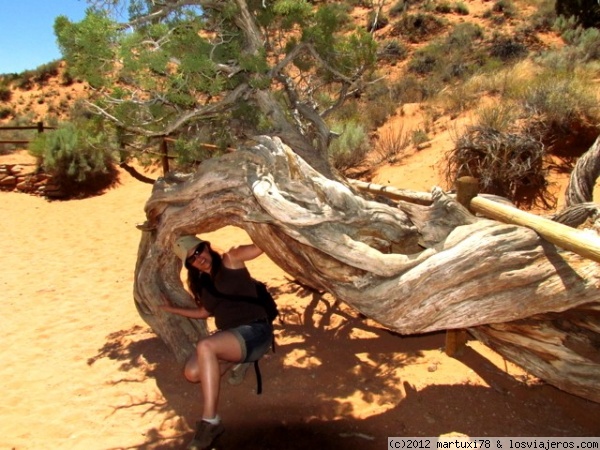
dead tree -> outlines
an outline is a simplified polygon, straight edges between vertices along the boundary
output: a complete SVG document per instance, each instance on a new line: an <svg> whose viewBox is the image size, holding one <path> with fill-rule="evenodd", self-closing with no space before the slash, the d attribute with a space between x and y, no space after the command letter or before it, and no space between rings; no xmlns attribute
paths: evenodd
<svg viewBox="0 0 600 450"><path fill-rule="evenodd" d="M569 392L600 402L600 327L600 264L550 244L529 228L476 217L438 188L432 190L430 206L400 200L395 207L358 194L351 187L323 177L276 138L261 137L255 146L203 163L194 175L159 180L145 207L146 214L135 273L134 299L142 317L182 361L188 355L200 333L205 332L202 323L167 314L156 307L167 299L183 306L193 302L180 281L181 264L169 249L179 235L205 233L230 224L244 229L276 264L301 282L330 293L386 327L404 335L451 329L467 329L495 350L547 382Z"/></svg>

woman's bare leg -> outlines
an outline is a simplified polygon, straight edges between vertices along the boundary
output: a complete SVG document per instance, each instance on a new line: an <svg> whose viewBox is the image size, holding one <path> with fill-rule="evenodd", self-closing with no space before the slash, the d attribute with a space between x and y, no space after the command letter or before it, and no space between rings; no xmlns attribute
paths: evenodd
<svg viewBox="0 0 600 450"><path fill-rule="evenodd" d="M185 375L188 380L194 382L200 382L204 402L202 418L211 419L216 417L219 396L221 375L226 369L230 367L230 364L222 365L221 362L240 362L242 355L242 351L241 346L236 336L229 332L225 331L214 334L199 341L196 347L196 354L191 357L186 364L185 369Z"/></svg>

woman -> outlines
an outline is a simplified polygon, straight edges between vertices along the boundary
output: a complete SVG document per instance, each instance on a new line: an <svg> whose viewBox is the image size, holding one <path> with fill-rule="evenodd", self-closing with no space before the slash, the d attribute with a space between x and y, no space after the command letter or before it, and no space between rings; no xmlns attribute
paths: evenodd
<svg viewBox="0 0 600 450"><path fill-rule="evenodd" d="M162 305L162 310L191 318L204 319L214 315L217 332L200 340L196 346L196 353L190 357L185 366L184 375L190 382L200 382L204 401L202 419L198 422L194 439L188 444L188 449L203 449L209 447L212 443L224 430L217 412L221 375L234 363L245 363L258 360L268 349L272 342L273 330L264 308L258 304L232 299L227 297L232 295L257 297L256 283L245 266L245 262L255 258L263 253L255 244L238 246L221 255L212 249L209 242L199 239L195 236L183 236L176 241L174 251L182 260L188 271L188 286L197 304L197 308L189 309L166 305Z"/></svg>

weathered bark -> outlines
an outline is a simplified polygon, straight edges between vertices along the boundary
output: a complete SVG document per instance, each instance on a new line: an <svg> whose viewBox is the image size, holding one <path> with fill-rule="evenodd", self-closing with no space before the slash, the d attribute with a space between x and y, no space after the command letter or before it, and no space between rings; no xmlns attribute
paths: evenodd
<svg viewBox="0 0 600 450"><path fill-rule="evenodd" d="M477 218L437 188L432 191L432 205L426 206L402 201L395 207L360 197L343 184L324 178L278 140L264 137L254 147L203 163L193 176L157 182L146 207L147 220L136 269L135 298L142 315L180 359L185 358L194 339L194 330L188 322L162 313L157 307L165 297L178 304L192 303L179 280L180 263L170 250L173 242L179 235L209 232L229 224L243 228L276 264L303 283L328 292L385 326L400 333L409 334L456 328L472 328L491 335L484 326L492 327L499 343L508 332L500 328L535 316L599 304L600 265L549 244L528 228ZM581 395L580 380L568 380L575 375L570 371L547 375L535 365L520 364L560 388ZM586 397L600 401L600 383L585 389ZM547 349L542 345L528 350L546 361ZM597 341L591 340L587 350L598 353ZM590 371L600 380L599 366L595 363ZM573 352L566 345L564 352Z"/></svg>
<svg viewBox="0 0 600 450"><path fill-rule="evenodd" d="M567 207L593 201L593 191L595 183L600 174L600 135L590 149L583 155L579 159L570 177L565 196L566 203Z"/></svg>

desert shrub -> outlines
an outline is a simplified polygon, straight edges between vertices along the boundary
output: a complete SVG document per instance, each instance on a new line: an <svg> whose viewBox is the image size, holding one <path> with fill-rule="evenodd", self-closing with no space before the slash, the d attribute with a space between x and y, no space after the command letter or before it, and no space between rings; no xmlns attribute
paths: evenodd
<svg viewBox="0 0 600 450"><path fill-rule="evenodd" d="M443 19L438 17L435 14L421 13L415 14L406 14L401 16L399 20L394 23L392 29L392 35L401 35L411 42L416 43L421 42L427 38L438 34L444 30L447 22Z"/></svg>
<svg viewBox="0 0 600 450"><path fill-rule="evenodd" d="M574 139L583 146L590 144L599 132L600 116L593 88L582 80L570 76L557 74L545 73L531 81L523 93L521 101L526 115L536 118L536 123L545 142L551 144L558 139L563 140Z"/></svg>
<svg viewBox="0 0 600 450"><path fill-rule="evenodd" d="M429 141L431 139L430 138L425 130L421 129L412 130L410 142L411 141L413 145L417 146L424 143Z"/></svg>
<svg viewBox="0 0 600 450"><path fill-rule="evenodd" d="M396 39L394 39L383 43L380 51L378 53L378 60L385 60L391 63L403 60L407 58L409 50L406 45L402 43Z"/></svg>
<svg viewBox="0 0 600 450"><path fill-rule="evenodd" d="M530 132L505 132L481 125L468 127L463 134L457 138L455 146L448 155L446 182L450 185L454 185L455 180L463 176L471 176L479 179L480 192L503 196L522 206L540 205L547 208L555 207L555 199L548 194L544 166L545 153L543 144Z"/></svg>
<svg viewBox="0 0 600 450"><path fill-rule="evenodd" d="M551 30L556 20L557 16L554 6L555 2L552 0L544 0L539 3L536 11L530 16L528 20L532 26L535 31L539 32L546 32Z"/></svg>
<svg viewBox="0 0 600 450"><path fill-rule="evenodd" d="M528 53L528 49L521 41L519 37L496 34L492 38L489 47L490 55L505 62L512 61L525 57Z"/></svg>
<svg viewBox="0 0 600 450"><path fill-rule="evenodd" d="M0 86L0 102L9 102L12 98L12 91L9 86L1 85Z"/></svg>
<svg viewBox="0 0 600 450"><path fill-rule="evenodd" d="M469 14L469 10L467 5L461 1L455 3L453 8L454 12L460 15L467 15Z"/></svg>
<svg viewBox="0 0 600 450"><path fill-rule="evenodd" d="M13 115L15 113L14 112L13 108L9 107L0 107L0 119L5 119Z"/></svg>
<svg viewBox="0 0 600 450"><path fill-rule="evenodd" d="M351 121L343 123L335 123L331 125L331 130L340 136L333 140L329 148L329 157L332 165L343 173L347 173L350 169L357 168L364 163L365 158L370 148L370 140L368 134L362 124L356 121Z"/></svg>
<svg viewBox="0 0 600 450"><path fill-rule="evenodd" d="M38 66L37 68L32 71L32 76L35 82L42 84L46 82L50 79L57 76L59 73L59 61L52 61L52 62Z"/></svg>
<svg viewBox="0 0 600 450"><path fill-rule="evenodd" d="M390 128L383 131L378 137L375 147L375 152L380 161L385 161L391 163L397 162L403 152L410 144L410 139L404 131L403 127L401 126L396 128Z"/></svg>
<svg viewBox="0 0 600 450"><path fill-rule="evenodd" d="M476 41L481 40L484 36L483 29L478 25L466 22L464 23L460 23L454 26L446 39L446 44L449 48L457 50L468 51L473 47Z"/></svg>
<svg viewBox="0 0 600 450"><path fill-rule="evenodd" d="M449 14L453 11L452 7L450 3L446 1L442 1L442 2L437 4L435 7L435 11L439 13L445 14Z"/></svg>
<svg viewBox="0 0 600 450"><path fill-rule="evenodd" d="M467 83L458 83L456 85L443 90L436 98L436 103L442 108L444 112L455 116L473 107L480 99L480 93L470 85Z"/></svg>
<svg viewBox="0 0 600 450"><path fill-rule="evenodd" d="M421 75L426 75L435 71L439 67L443 66L447 56L446 49L444 45L438 42L433 42L416 51L408 65L408 71Z"/></svg>
<svg viewBox="0 0 600 450"><path fill-rule="evenodd" d="M574 18L567 19L561 16L554 22L554 29L561 34L562 39L572 48L569 53L569 57L574 58L580 62L587 62L600 59L600 30L597 28L584 28L577 23Z"/></svg>
<svg viewBox="0 0 600 450"><path fill-rule="evenodd" d="M497 103L490 106L480 108L476 111L479 126L485 129L493 130L499 132L503 132L509 130L514 126L515 122L518 118L518 110L515 105L505 101L506 102Z"/></svg>
<svg viewBox="0 0 600 450"><path fill-rule="evenodd" d="M501 13L507 18L511 17L515 17L517 13L517 9L515 5L512 0L497 0L492 7L492 11L497 13Z"/></svg>
<svg viewBox="0 0 600 450"><path fill-rule="evenodd" d="M34 84L31 78L27 76L20 76L16 81L16 87L22 90L28 91L32 89L34 85Z"/></svg>
<svg viewBox="0 0 600 450"><path fill-rule="evenodd" d="M404 0L398 0L397 2L392 5L389 11L390 16L392 17L396 17L404 13L408 10L409 6L408 2Z"/></svg>
<svg viewBox="0 0 600 450"><path fill-rule="evenodd" d="M397 107L397 103L393 98L391 87L383 80L379 80L368 86L365 93L366 101L365 105L361 109L361 122L367 131L373 130L384 124L395 112Z"/></svg>
<svg viewBox="0 0 600 450"><path fill-rule="evenodd" d="M424 99L428 97L426 88L425 88L424 83L415 76L409 73L408 75L404 76L392 85L390 89L392 98L395 101L399 104L406 103L415 103L423 101Z"/></svg>
<svg viewBox="0 0 600 450"><path fill-rule="evenodd" d="M366 27L369 32L373 32L382 28L389 24L389 19L384 14L375 12L376 11L370 11L367 17L367 22Z"/></svg>
<svg viewBox="0 0 600 450"><path fill-rule="evenodd" d="M463 79L471 75L484 64L485 58L476 47L476 42L483 37L483 31L477 25L459 24L452 30L444 40L437 40L416 51L408 66L409 71L422 75L434 74L445 83L458 79Z"/></svg>
<svg viewBox="0 0 600 450"><path fill-rule="evenodd" d="M113 164L112 153L107 144L107 137L103 132L93 134L87 130L85 125L69 122L61 125L55 130L39 134L30 144L30 152L43 161L42 166L46 173L50 174L55 182L70 196L75 197L94 193L107 187L115 181L116 173Z"/></svg>

